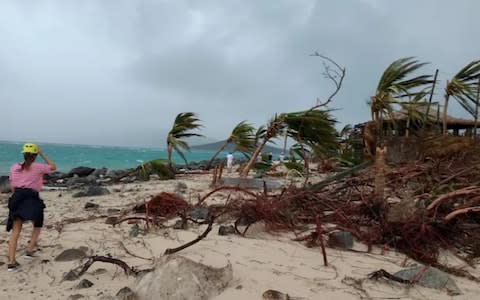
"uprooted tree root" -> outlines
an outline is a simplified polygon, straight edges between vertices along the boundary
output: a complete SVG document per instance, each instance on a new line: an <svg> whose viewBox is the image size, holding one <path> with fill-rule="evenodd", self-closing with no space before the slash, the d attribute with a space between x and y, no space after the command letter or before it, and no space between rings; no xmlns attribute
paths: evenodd
<svg viewBox="0 0 480 300"><path fill-rule="evenodd" d="M136 207L136 213L143 212L146 216L138 217L153 225L180 216L183 222L191 222L208 225L205 231L197 238L179 247L165 250L164 255L175 253L193 245L206 237L211 230L215 219L224 214L235 220L235 229L238 234L244 235L252 223L262 221L268 231L291 231L295 233L298 241L306 241L309 246L319 246L322 250L325 266L327 261L323 235L332 230L341 230L349 232L357 239L365 243L370 250L374 244L386 249L394 249L426 265L433 266L452 274L478 281L476 277L463 270L453 268L443 265L438 261L440 250L444 248L471 265L480 254L480 150L469 148L447 157L420 160L398 167L390 167L385 170L386 188L383 202L379 203L375 198L373 185L375 174L373 167L363 170L356 168L351 172L342 172L322 183L307 187L287 187L277 193L263 191L258 193L236 186L218 186L199 199L195 205L191 205L171 194L165 193L156 196L154 203L148 203L142 207ZM210 207L211 211L206 221L200 221L187 217L189 211L199 207L205 207L206 200L214 194L226 191L235 196L227 199L224 204ZM242 232L238 227L241 220L247 221ZM394 198L399 199L400 203L390 200ZM409 212L403 206L412 208ZM385 276L385 272L375 276ZM302 231L302 237L296 233ZM306 227L311 229L305 233Z"/></svg>

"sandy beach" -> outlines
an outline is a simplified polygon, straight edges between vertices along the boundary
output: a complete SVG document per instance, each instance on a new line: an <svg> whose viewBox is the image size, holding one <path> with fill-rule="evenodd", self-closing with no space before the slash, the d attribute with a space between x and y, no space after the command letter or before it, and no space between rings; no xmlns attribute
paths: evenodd
<svg viewBox="0 0 480 300"><path fill-rule="evenodd" d="M62 280L65 273L83 263L79 260L69 261L55 261L56 257L64 250L83 247L88 255L104 255L120 259L140 269L152 268L152 259L158 260L166 248L178 246L195 238L205 230L206 225L193 225L187 230L178 230L171 228L156 228L134 237L129 233L135 225L126 223L114 226L105 223L106 217L114 212L142 203L153 195L162 192L174 192L179 181L186 184L185 200L193 201L210 190L211 175L190 175L174 180L165 181L153 180L146 182L107 186L112 194L95 197L72 198L73 191L43 191L42 196L47 206L45 213L45 227L40 239L38 257L30 261L22 258L31 230L31 224L24 226L17 253L21 269L14 272L7 272L5 264L9 235L4 229L0 236L1 269L0 278L0 299L112 299L122 287L135 288L136 280L133 276L126 276L122 269L112 264L97 262L79 279L71 281ZM303 299L326 299L334 297L339 300L348 299L452 299L446 291L425 288L418 285L408 286L381 280L377 281L366 279L369 273L381 269L394 272L417 263L396 252L388 251L382 254L378 248L369 253L363 253L326 248L330 266L324 267L320 247L308 248L300 242L292 241L293 233L266 233L261 223L252 226L245 237L234 235L222 236L218 235L219 224L215 224L212 231L205 239L177 254L213 267L221 267L231 262L233 270L233 279L225 290L213 299L262 299L262 293L270 288ZM463 294L454 296L454 299L473 299L477 298L478 284L463 278L453 277ZM0 216L7 216L6 202L8 194L2 194ZM81 279L87 279L93 283L92 287L81 289L77 287ZM221 193L209 200L213 202L225 200L227 193ZM87 202L98 204L98 209L84 210ZM74 218L89 219L67 225L65 221ZM354 249L365 250L366 246L356 243ZM478 270L467 268L471 273L478 276ZM138 228L143 229L143 222Z"/></svg>

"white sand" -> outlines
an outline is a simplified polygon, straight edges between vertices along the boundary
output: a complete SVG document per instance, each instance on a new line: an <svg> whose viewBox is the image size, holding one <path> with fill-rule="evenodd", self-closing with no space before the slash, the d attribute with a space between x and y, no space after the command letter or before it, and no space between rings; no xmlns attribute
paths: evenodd
<svg viewBox="0 0 480 300"><path fill-rule="evenodd" d="M177 246L194 238L204 230L205 226L191 226L190 230L157 229L134 238L129 237L131 224L124 223L115 227L105 224L105 218L65 225L59 235L55 225L67 218L106 214L108 208L124 209L148 199L153 194L164 191L172 193L178 180L188 184L187 199L194 201L208 192L211 179L210 175L193 175L170 181L154 180L146 183L109 186L110 195L96 197L72 198L73 191L44 191L41 195L47 206L45 214L45 228L41 236L39 257L32 261L22 258L31 230L31 225L25 226L20 240L17 259L22 266L20 271L6 272L8 233L3 229L0 234L0 262L6 263L0 267L0 299L67 299L70 295L81 294L87 299L100 299L106 296L113 296L124 286L134 287L135 278L126 276L120 268L110 264L95 263L83 277L94 283L93 287L85 289L75 289L79 281L62 281L62 274L79 265L80 261L70 262L55 262L54 258L65 249L87 246L91 254L107 255L124 260L130 265L140 268L148 268L152 262L130 256L120 245L120 241L134 254L146 257L159 257L166 248ZM232 263L234 279L230 287L216 299L260 299L263 292L271 288L287 293L291 296L309 299L416 299L452 299L446 292L417 286L408 287L400 284L364 280L361 287L354 279L363 280L371 272L382 268L391 272L399 271L405 261L404 255L391 252L381 255L377 249L368 254L326 249L330 266L324 267L320 248L306 248L302 243L291 241L292 234L273 235L263 232L261 225L254 226L247 237L218 235L218 223L204 240L178 254L218 267L224 266L227 260ZM462 278L453 277L463 294L453 299L478 299L479 284ZM96 211L84 211L84 204L91 201L100 205L100 209ZM0 217L7 216L6 195L1 195L2 206L0 210ZM227 198L228 193L224 192L209 201L221 201ZM480 276L480 272L467 268L475 276ZM97 269L107 269L104 273L95 274ZM413 261L407 259L407 265L414 265ZM360 250L363 245L356 245Z"/></svg>

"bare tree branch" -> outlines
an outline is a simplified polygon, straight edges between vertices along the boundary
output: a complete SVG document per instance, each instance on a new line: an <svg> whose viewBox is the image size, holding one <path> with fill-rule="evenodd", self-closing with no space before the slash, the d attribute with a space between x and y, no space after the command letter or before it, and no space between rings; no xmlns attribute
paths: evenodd
<svg viewBox="0 0 480 300"><path fill-rule="evenodd" d="M201 240L205 238L212 229L213 223L215 219L215 217L211 217L208 226L204 232L199 236L195 239L187 243L176 248L169 248L165 250L164 255L168 255L173 254L182 250L186 248L195 244Z"/></svg>
<svg viewBox="0 0 480 300"><path fill-rule="evenodd" d="M333 93L327 98L322 102L317 97L317 104L310 109L311 110L317 109L317 108L325 106L329 104L341 89L346 72L346 69L342 67L332 59L327 56L319 54L318 52L314 52L316 53L309 55L319 57L323 60L324 71L323 73L326 78L333 82L335 89Z"/></svg>

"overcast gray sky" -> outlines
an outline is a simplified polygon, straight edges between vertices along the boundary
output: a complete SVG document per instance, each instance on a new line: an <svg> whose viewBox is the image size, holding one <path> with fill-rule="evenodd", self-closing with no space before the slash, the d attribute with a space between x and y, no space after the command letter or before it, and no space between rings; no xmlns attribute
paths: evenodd
<svg viewBox="0 0 480 300"><path fill-rule="evenodd" d="M432 73L439 67L441 85L460 68L480 55L479 22L480 0L405 0L401 1L369 0L316 1L312 0L231 0L206 1L170 0L132 1L128 0L40 1L0 0L0 140L29 140L52 142L142 146L161 146L176 114L185 111L195 111L204 122L203 134L214 139L223 139L238 121L247 120L257 126L265 123L274 113L305 109L331 92L332 85L323 78L321 60L308 55L316 51L329 56L348 69L344 86L330 107L338 109L334 114L341 124L361 122L369 118L367 101L374 91L381 73L389 63L400 57L413 56L432 63L425 70ZM438 88L436 98L441 100L443 88ZM461 116L460 108L453 108L452 112Z"/></svg>

